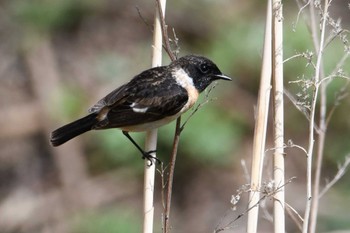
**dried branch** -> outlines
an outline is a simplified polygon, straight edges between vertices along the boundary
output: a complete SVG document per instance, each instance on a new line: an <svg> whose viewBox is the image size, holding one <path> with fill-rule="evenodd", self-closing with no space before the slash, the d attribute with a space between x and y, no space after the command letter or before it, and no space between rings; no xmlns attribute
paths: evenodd
<svg viewBox="0 0 350 233"><path fill-rule="evenodd" d="M169 165L170 170L169 171L167 189L166 202L163 219L163 232L167 233L170 232L170 213L171 205L172 191L174 172L176 159L179 141L180 139L181 129L180 124L181 126L181 118L179 117L176 122L176 127L174 139L173 143L173 147L170 164Z"/></svg>
<svg viewBox="0 0 350 233"><path fill-rule="evenodd" d="M167 29L168 27L165 21L165 19L166 18L162 17L161 22L161 27L163 38L163 47L167 53L171 60L171 61L175 61L177 58L176 54L175 54L171 48L170 41L171 41L169 38ZM160 0L156 0L156 1L158 7L159 15L164 15L161 7Z"/></svg>
<svg viewBox="0 0 350 233"><path fill-rule="evenodd" d="M285 203L286 208L287 206L286 211L288 215L294 222L300 231L302 231L302 227L303 219L301 215L290 205L286 202Z"/></svg>
<svg viewBox="0 0 350 233"><path fill-rule="evenodd" d="M173 147L171 155L171 160L169 166L169 174L166 182L163 181L163 185L167 182L167 189L166 196L165 205L163 204L164 208L163 219L163 232L167 233L170 232L170 217L171 203L172 191L173 181L175 166L176 159L178 147L181 131L181 117L178 117L176 123L175 134L173 142ZM163 47L172 61L175 61L177 58L176 54L172 50L170 45L170 41L167 30L167 26L165 22L165 18L163 16L160 20L163 40ZM160 0L156 0L158 8L158 15L163 15L163 11L161 7ZM178 40L174 32L176 46L178 46ZM164 198L163 201L164 203Z"/></svg>
<svg viewBox="0 0 350 233"><path fill-rule="evenodd" d="M200 103L196 105L197 106L193 108L193 110L181 126L180 131L184 131L183 130L185 126L188 122L193 116L196 112L209 102L214 100L213 98L209 98L209 96L212 91L216 87L217 83L215 82L209 89L205 91L205 99Z"/></svg>
<svg viewBox="0 0 350 233"><path fill-rule="evenodd" d="M270 197L272 197L277 193L281 191L284 187L292 182L295 178L294 176L286 181L286 183L282 184L281 185L276 187L273 181L266 182L265 181L261 188L257 191L263 195L259 198L257 202L253 203L245 210L224 226L223 227L219 227L221 223L220 221L218 225L217 225L214 231L214 233L218 233L227 230L231 229L233 224L248 213L254 208L259 206L263 201ZM238 191L237 189L237 194L233 196L232 195L231 202L233 206L237 205L238 201L240 200L240 196L244 193L251 192L251 188L250 185L243 185Z"/></svg>
<svg viewBox="0 0 350 233"><path fill-rule="evenodd" d="M338 165L338 171L332 180L329 182L327 184L319 194L319 198L321 198L330 188L334 186L334 184L338 182L345 174L349 165L350 165L350 155L347 155L343 164L342 165Z"/></svg>
<svg viewBox="0 0 350 233"><path fill-rule="evenodd" d="M330 120L332 117L336 109L340 104L340 102L348 96L349 94L347 90L348 87L350 83L350 81L348 81L336 94L336 96L332 107L330 111L326 120L326 127L328 127Z"/></svg>
<svg viewBox="0 0 350 233"><path fill-rule="evenodd" d="M315 225L314 217L310 223L311 214L315 212L315 211L311 209L312 205L312 167L314 147L314 129L316 108L317 98L319 90L319 86L317 85L314 89L310 114L309 133L309 137L307 163L307 167L306 178L307 182L306 193L306 206L304 216L303 229L302 233L307 233L311 224L311 227ZM317 58L315 74L314 81L316 85L319 81L322 71L321 72L322 66L325 38L327 17L325 17L328 13L328 8L329 4L328 0L325 0L323 12L324 16L321 23L321 33L319 43L318 43L317 29L315 23L314 6L313 1L310 7L310 12L311 16L312 24L311 30L315 47L317 52ZM321 132L323 129L321 127Z"/></svg>

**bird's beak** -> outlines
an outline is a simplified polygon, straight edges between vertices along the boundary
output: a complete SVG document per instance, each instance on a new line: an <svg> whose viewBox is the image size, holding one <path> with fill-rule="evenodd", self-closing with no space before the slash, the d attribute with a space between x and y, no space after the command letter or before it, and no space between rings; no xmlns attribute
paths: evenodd
<svg viewBox="0 0 350 233"><path fill-rule="evenodd" d="M214 75L215 80L216 79L220 79L230 81L231 81L233 80L229 77L223 74L219 74L221 75Z"/></svg>

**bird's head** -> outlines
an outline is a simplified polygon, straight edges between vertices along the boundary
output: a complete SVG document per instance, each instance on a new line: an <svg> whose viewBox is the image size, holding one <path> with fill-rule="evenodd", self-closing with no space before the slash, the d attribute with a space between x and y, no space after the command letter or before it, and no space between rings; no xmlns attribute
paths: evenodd
<svg viewBox="0 0 350 233"><path fill-rule="evenodd" d="M214 81L219 79L226 80L232 80L228 76L224 75L214 63L209 59L202 56L194 55L187 55L176 60L169 65L173 69L181 69L186 72L189 78L192 78L193 84L200 93Z"/></svg>

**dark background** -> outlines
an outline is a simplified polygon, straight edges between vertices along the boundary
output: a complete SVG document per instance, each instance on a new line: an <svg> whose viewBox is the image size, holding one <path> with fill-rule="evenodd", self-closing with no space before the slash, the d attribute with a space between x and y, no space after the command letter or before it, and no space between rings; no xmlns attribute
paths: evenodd
<svg viewBox="0 0 350 233"><path fill-rule="evenodd" d="M49 146L49 135L52 130L85 114L87 109L102 97L143 70L149 68L151 63L152 29L155 2L136 0L123 1L113 0L2 0L0 6L0 232L42 232L77 233L140 232L142 224L142 200L143 163L138 152L118 130L90 132L58 148ZM233 82L219 82L210 94L210 101L191 118L181 137L174 184L173 205L171 216L172 232L212 232L217 225L223 226L245 210L247 205L245 192L235 211L231 211L230 199L243 185L248 183L250 166L254 126L254 114L259 84L266 3L259 1L198 1L177 0L168 2L166 16L170 36L174 27L180 46L180 55L191 53L201 54L214 60L223 72L233 78ZM327 133L321 187L337 173L337 167L350 152L349 136L350 122L348 115L350 99L347 95L336 108ZM320 232L350 229L348 213L350 188L349 183L350 175L346 174L321 200L318 228ZM284 58L313 49L303 16L296 24L298 8L294 1L286 1L284 8ZM286 201L302 215L305 205L305 155L298 149L286 148L286 179L297 177L286 188ZM308 140L308 120L286 99L285 125L286 139L306 148ZM303 87L288 82L310 77L313 71L302 58L285 63L285 87L296 96L301 93L300 101L308 102L307 90L303 92ZM174 131L174 124L159 129L158 156L163 162L168 163ZM330 73L344 53L344 43L336 38L325 52L325 71ZM331 17L342 18L342 27L349 28L349 9L346 1L334 1L331 6ZM158 172L156 176L155 210L156 232L160 232L162 204L161 189L161 177ZM345 93L349 91L344 80L336 79L329 86L327 94L329 112L333 106L338 92L344 87ZM271 232L271 199L263 203L259 232ZM270 181L272 176L272 151L266 153L264 182ZM246 216L242 216L227 232L244 232ZM287 232L298 232L292 220L287 217ZM272 147L271 127L270 123L267 149ZM145 134L132 134L142 144ZM349 72L349 61L343 67L345 73ZM168 65L169 59L164 55L164 63Z"/></svg>

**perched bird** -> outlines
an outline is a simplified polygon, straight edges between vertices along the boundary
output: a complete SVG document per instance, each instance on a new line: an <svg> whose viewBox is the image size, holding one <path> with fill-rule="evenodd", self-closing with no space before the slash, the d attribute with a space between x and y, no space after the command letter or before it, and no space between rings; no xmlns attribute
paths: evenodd
<svg viewBox="0 0 350 233"><path fill-rule="evenodd" d="M142 158L146 158L152 163L153 156L150 154L155 151L146 152L132 139L128 132L134 132L147 131L164 125L172 121L192 107L198 99L199 94L214 81L219 79L228 80L232 79L222 74L218 67L210 60L204 57L196 55L187 55L172 62L167 66L156 67L146 70L136 76L127 83L114 90L89 109L89 115L63 126L52 132L50 141L53 146L58 146L79 135L88 131L112 128L120 128L124 134L137 148L142 154Z"/></svg>

